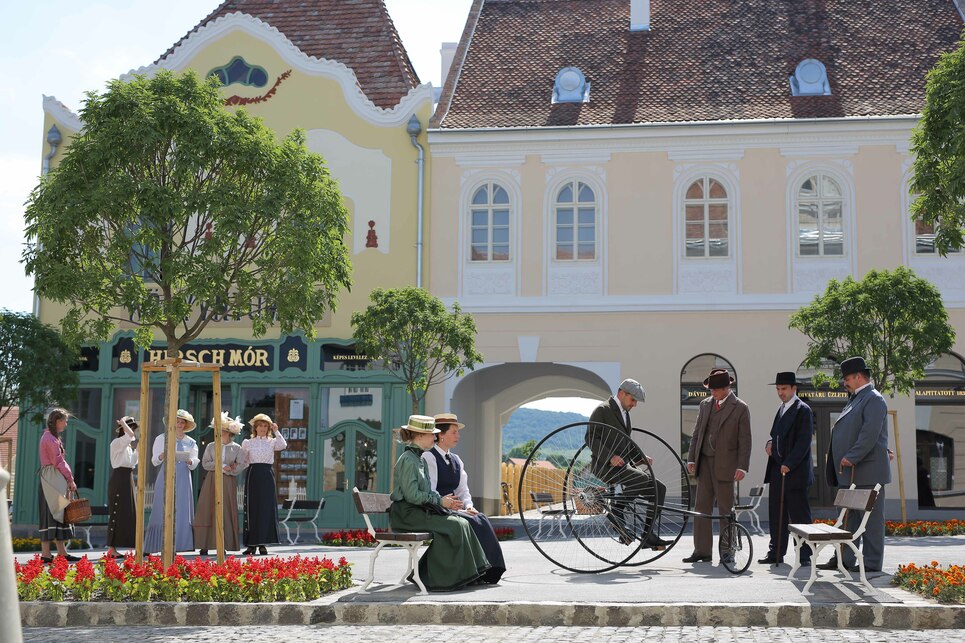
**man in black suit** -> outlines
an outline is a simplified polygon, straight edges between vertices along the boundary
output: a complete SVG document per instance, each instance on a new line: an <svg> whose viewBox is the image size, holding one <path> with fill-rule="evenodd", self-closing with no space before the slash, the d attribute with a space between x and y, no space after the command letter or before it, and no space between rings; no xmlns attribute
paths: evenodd
<svg viewBox="0 0 965 643"><path fill-rule="evenodd" d="M639 473L639 469L632 466L645 460L652 462L633 441L629 411L646 398L643 388L635 379L625 379L620 385L616 394L598 406L591 414L585 440L591 452L591 472L607 486L621 485L620 493L614 499L612 512L606 514L623 544L631 544L640 530L631 527L633 502L640 496L654 498L653 489L655 483L657 504L663 504L666 489L665 485ZM670 542L660 539L655 526L643 546L658 550L665 549ZM644 528L649 528L660 514L652 504L646 508Z"/></svg>
<svg viewBox="0 0 965 643"><path fill-rule="evenodd" d="M762 564L777 564L782 562L787 548L789 536L788 525L794 523L810 524L812 520L808 499L808 488L814 483L813 464L811 450L813 431L813 412L798 396L795 372L779 372L774 383L781 404L775 417L770 434L771 438L764 447L768 457L764 481L770 485L769 502L770 541L767 555L757 561ZM806 544L801 550L801 566L810 565L811 549Z"/></svg>

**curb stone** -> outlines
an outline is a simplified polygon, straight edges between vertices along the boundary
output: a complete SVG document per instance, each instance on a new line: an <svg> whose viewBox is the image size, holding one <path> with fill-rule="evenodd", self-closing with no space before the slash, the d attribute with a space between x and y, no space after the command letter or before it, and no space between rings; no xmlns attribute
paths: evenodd
<svg viewBox="0 0 965 643"><path fill-rule="evenodd" d="M681 627L705 626L734 627L765 626L868 629L877 628L920 630L933 629L965 629L965 606L929 604L914 605L852 604L697 603L681 604L515 602L511 603L436 603L414 599L402 603L345 601L354 591L348 590L308 603L143 603L67 602L53 605L48 602L20 602L22 627L86 627L136 625L173 626L344 624L349 625L418 625L452 623L467 625L621 627L650 626Z"/></svg>

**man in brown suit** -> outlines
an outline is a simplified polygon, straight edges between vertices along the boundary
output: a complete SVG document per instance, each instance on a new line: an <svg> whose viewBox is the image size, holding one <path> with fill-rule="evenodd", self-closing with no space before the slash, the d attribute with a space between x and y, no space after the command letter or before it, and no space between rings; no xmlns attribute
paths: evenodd
<svg viewBox="0 0 965 643"><path fill-rule="evenodd" d="M734 499L734 481L741 481L748 472L752 441L748 406L731 391L734 380L725 369L713 369L703 385L710 390L710 395L701 402L690 446L687 468L689 473L697 476L696 511L705 514L711 514L716 501L719 515L725 516L731 513ZM694 522L694 552L682 562L711 562L713 541L711 519L697 517ZM726 518L721 524L722 529L727 523Z"/></svg>

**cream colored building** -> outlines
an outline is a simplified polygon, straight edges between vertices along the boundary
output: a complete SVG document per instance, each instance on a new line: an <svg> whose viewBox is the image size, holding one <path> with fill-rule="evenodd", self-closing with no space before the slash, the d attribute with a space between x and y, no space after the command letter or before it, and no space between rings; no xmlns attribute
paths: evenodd
<svg viewBox="0 0 965 643"><path fill-rule="evenodd" d="M771 384L777 371L799 370L807 339L787 326L789 315L823 291L828 280L906 265L941 288L958 339L954 351L965 355L965 255L938 257L930 245L930 231L909 221L910 138L923 102L924 73L957 41L963 19L952 0L831 1L820 15L806 3L709 2L705 3L635 0L510 3L475 1L429 133L431 165L430 290L475 315L485 365L431 393L428 409L452 410L468 425L459 448L470 475L470 487L495 512L499 495L500 428L519 405L548 396L607 397L625 376L641 380L648 399L632 413L635 426L651 429L673 445L687 445L706 374L717 364L733 370L739 396L750 405L754 445L749 481L758 485L764 470L764 446L779 402ZM903 485L910 517L918 514L916 451L931 465L930 431L965 449L965 378L959 358L947 355L915 396L889 399L900 431ZM811 395L816 416L814 505L831 504L822 473L830 426L845 401L834 392ZM965 453L958 453L944 479L934 493L939 507L965 507ZM888 517L899 518L898 471L888 491Z"/></svg>

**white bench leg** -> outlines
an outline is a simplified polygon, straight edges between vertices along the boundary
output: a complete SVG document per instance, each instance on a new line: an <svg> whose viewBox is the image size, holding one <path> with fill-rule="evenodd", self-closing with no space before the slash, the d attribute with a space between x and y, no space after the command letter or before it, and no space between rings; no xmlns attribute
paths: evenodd
<svg viewBox="0 0 965 643"><path fill-rule="evenodd" d="M375 563L380 551L384 545L384 543L380 542L373 551L370 557L370 563L368 579L358 591L359 594L364 594L366 589L374 581L374 575Z"/></svg>
<svg viewBox="0 0 965 643"><path fill-rule="evenodd" d="M788 580L793 580L794 575L800 566L800 549L801 547L800 540L797 534L791 532L790 536L794 554L794 559L791 565L790 571L788 575Z"/></svg>
<svg viewBox="0 0 965 643"><path fill-rule="evenodd" d="M860 581L864 586L870 590L873 590L873 587L867 579L863 559L863 555L855 545L851 542L844 543L854 552L859 568L859 575Z"/></svg>
<svg viewBox="0 0 965 643"><path fill-rule="evenodd" d="M418 557L418 552L422 545L422 543L412 543L411 545L407 545L409 552L409 568L417 585L420 589L420 594L429 594L421 579L419 572ZM408 576L408 571L401 581L404 583Z"/></svg>
<svg viewBox="0 0 965 643"><path fill-rule="evenodd" d="M294 544L298 543L300 540L300 527L301 523L296 523L296 534L293 545Z"/></svg>
<svg viewBox="0 0 965 643"><path fill-rule="evenodd" d="M315 535L316 543L321 543L321 539L318 532L318 528L314 520L311 523L313 527Z"/></svg>

